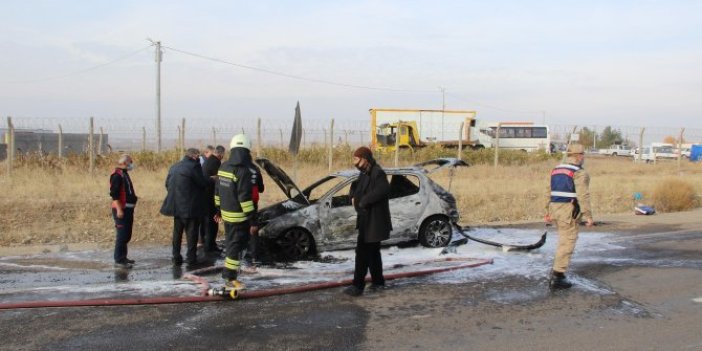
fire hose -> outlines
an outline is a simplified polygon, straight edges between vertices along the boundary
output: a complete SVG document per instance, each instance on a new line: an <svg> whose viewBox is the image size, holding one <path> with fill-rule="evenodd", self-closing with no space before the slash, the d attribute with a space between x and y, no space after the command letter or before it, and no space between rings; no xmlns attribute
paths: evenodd
<svg viewBox="0 0 702 351"><path fill-rule="evenodd" d="M193 281L201 286L201 296L148 297L128 298L113 298L78 300L36 301L29 301L0 304L0 310L64 307L113 306L171 304L209 302L230 300L227 296L211 296L206 293L211 290L208 281L198 275L220 269L222 267L205 267L207 268L185 273L182 277ZM235 297L239 299L251 299L319 290L345 286L352 283L351 279L338 281L314 283L295 286L256 290L248 290L238 291ZM475 267L493 263L492 259L442 258L433 262L467 262L459 265L421 270L385 274L385 280L391 280L422 276Z"/></svg>

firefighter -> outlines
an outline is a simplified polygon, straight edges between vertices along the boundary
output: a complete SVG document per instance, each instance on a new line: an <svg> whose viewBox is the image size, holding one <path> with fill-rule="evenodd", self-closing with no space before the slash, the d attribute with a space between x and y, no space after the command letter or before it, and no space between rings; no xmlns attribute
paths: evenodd
<svg viewBox="0 0 702 351"><path fill-rule="evenodd" d="M218 178L215 190L215 205L219 208L219 213L216 218L224 223L226 243L224 269L222 275L228 287L239 288L243 286L237 280L243 254L249 243L250 237L258 234L257 210L259 194L263 184L259 170L253 163L250 151L250 140L243 134L238 134L231 139L230 148L230 158L222 164L217 174Z"/></svg>
<svg viewBox="0 0 702 351"><path fill-rule="evenodd" d="M115 224L116 232L116 236L114 252L114 267L119 268L130 269L135 262L127 257L128 250L127 245L131 239L134 217L134 209L137 203L137 199L131 179L128 172L134 168L134 163L130 155L122 154L117 162L117 166L112 173L110 177L110 190L112 213Z"/></svg>
<svg viewBox="0 0 702 351"><path fill-rule="evenodd" d="M570 144L567 149L566 163L557 166L551 171L550 196L546 211L545 221L548 223L555 222L559 235L559 239L556 251L549 285L551 289L569 289L573 284L567 280L565 274L568 268L578 237L578 228L580 220L584 220L587 227L593 226L589 189L590 175L583 169L584 157L584 147L579 144Z"/></svg>

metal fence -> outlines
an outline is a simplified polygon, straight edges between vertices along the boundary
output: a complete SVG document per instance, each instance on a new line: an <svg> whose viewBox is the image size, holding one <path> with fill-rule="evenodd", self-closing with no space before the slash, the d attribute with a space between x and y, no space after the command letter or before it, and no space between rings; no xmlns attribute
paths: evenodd
<svg viewBox="0 0 702 351"><path fill-rule="evenodd" d="M266 147L288 147L293 118L288 120L256 118L182 118L177 120L169 119L162 120L162 144L164 149L183 147L203 147L207 145L227 144L233 135L242 132L250 136L253 143ZM8 153L33 151L54 152L58 150L58 134L63 132L64 140L63 150L69 149L75 152L88 150L91 117L42 118L36 117L12 117L12 122L15 133L15 150L8 149ZM96 153L109 149L129 151L154 150L156 146L155 122L150 118L106 118L94 117L93 122L93 133ZM679 140L681 135L685 143L702 144L702 129L689 129L682 127L671 127L572 125L549 125L552 142L566 142L573 132L577 133L584 128L599 134L607 127L621 134L623 140L631 145L647 144L669 140ZM331 120L303 120L302 147L323 146L329 144L333 134L332 145L345 144L353 146L366 145L370 142L370 124L368 120L335 121L332 129ZM5 135L2 144L8 144L8 128L0 128L0 134Z"/></svg>

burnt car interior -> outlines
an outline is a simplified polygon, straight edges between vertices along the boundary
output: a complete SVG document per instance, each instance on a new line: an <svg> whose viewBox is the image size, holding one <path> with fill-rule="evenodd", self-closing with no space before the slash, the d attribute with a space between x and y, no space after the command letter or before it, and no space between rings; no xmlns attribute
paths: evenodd
<svg viewBox="0 0 702 351"><path fill-rule="evenodd" d="M392 175L390 182L390 199L398 198L407 196L415 194L419 192L419 179L415 176L408 176L396 174L397 175Z"/></svg>
<svg viewBox="0 0 702 351"><path fill-rule="evenodd" d="M396 174L389 176L390 192L389 199L393 199L412 195L419 192L419 179L415 176L411 176ZM332 207L352 206L351 200L350 191L354 188L357 181L353 181L348 185L336 192L334 196L332 196L331 201Z"/></svg>

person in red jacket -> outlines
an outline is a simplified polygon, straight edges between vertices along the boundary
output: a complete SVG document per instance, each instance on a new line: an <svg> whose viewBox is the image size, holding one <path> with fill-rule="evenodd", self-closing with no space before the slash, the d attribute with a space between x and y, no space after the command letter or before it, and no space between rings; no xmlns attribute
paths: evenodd
<svg viewBox="0 0 702 351"><path fill-rule="evenodd" d="M132 267L135 262L127 257L128 250L127 245L131 239L134 216L134 209L137 201L137 197L130 177L128 171L134 169L134 164L131 156L127 154L122 154L119 159L116 167L110 177L110 190L112 214L115 223L116 235L114 254L114 267L128 269Z"/></svg>

